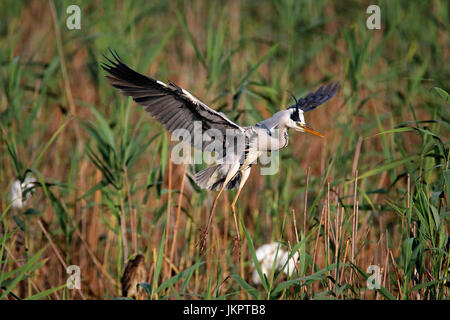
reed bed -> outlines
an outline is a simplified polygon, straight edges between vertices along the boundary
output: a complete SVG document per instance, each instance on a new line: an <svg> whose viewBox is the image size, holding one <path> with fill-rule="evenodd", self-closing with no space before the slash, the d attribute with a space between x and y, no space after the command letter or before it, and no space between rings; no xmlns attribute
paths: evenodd
<svg viewBox="0 0 450 320"><path fill-rule="evenodd" d="M180 1L77 1L82 13L80 31L66 28L68 0L46 1L0 1L0 181L0 299L122 299L121 279L126 265L139 254L140 276L137 298L144 299L449 299L449 132L449 3L445 1L378 1L381 11L381 30L366 29L368 1ZM290 105L288 89L298 97L326 82L341 80L341 89L332 101L305 116L308 123L326 135L325 140L292 132L289 147L281 151L279 173L265 176L254 169L238 203L242 241L241 257L235 260L231 254L234 234L230 205L234 190L220 199L204 255L196 245L216 192L198 189L191 177L202 165L178 165L170 161L171 148L175 143L160 124L146 115L144 110L109 86L99 65L109 48L116 50L129 65L146 74L178 84L241 125L251 125ZM264 274L255 252L262 244L274 242L292 257L298 252L293 273L274 271ZM81 290L69 289L67 267L74 265L80 267ZM379 270L379 286L372 287L374 270ZM253 283L251 275L255 269L261 281Z"/></svg>

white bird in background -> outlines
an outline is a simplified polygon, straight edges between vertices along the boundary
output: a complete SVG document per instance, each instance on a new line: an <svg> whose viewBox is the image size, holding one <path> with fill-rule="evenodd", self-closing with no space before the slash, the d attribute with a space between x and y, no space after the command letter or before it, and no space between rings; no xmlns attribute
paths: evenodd
<svg viewBox="0 0 450 320"><path fill-rule="evenodd" d="M10 194L10 200L12 203L11 208L21 210L26 206L31 197L32 189L36 182L35 177L31 175L27 175L23 182L16 180L12 183Z"/></svg>
<svg viewBox="0 0 450 320"><path fill-rule="evenodd" d="M255 252L256 257L260 265L261 270L263 274L269 279L272 271L272 269L278 270L282 270L286 275L290 276L294 271L296 267L296 263L299 259L299 255L297 250L288 261L289 253L282 249L279 243L274 242L272 243L268 243L260 246ZM252 268L254 269L252 275L252 280L254 284L262 284L261 279L253 263L252 264Z"/></svg>
<svg viewBox="0 0 450 320"><path fill-rule="evenodd" d="M113 86L126 96L131 96L135 102L143 106L148 113L157 120L170 132L181 129L187 130L192 138L191 143L194 147L206 152L211 143L223 144L222 159L232 159L207 168L195 174L195 181L201 188L219 191L213 203L206 226L202 233L200 240L200 249L204 251L207 236L217 202L223 191L237 188L237 192L231 205L236 233L234 247L240 251L240 236L235 206L240 193L249 176L252 165L256 162L263 152L280 150L288 145L288 128L322 137L324 136L307 126L304 117L304 113L312 110L331 99L339 88L339 83L322 86L315 92L309 93L306 97L295 100L295 104L252 126L244 127L238 125L226 117L223 113L215 111L189 93L172 82L168 84L136 72L123 63L117 53L111 52L115 61L105 57L109 63L103 63L102 68L108 73L107 77ZM231 135L241 139L245 144L241 153L236 154L235 146L229 144L226 137ZM203 139L199 142L193 139L194 135L207 136L210 129L222 133L221 137L216 135L211 135L210 139ZM201 126L194 126L195 121L201 122Z"/></svg>

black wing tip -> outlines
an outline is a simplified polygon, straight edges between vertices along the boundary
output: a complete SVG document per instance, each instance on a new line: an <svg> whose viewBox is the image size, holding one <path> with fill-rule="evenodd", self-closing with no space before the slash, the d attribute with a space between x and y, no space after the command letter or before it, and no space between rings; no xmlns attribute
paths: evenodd
<svg viewBox="0 0 450 320"><path fill-rule="evenodd" d="M100 67L108 73L106 77L111 80L111 77L119 79L125 79L130 81L137 77L145 77L139 74L126 65L121 58L117 52L118 51L108 48L109 54L113 57L108 57L107 53L103 54L105 61L101 62Z"/></svg>
<svg viewBox="0 0 450 320"><path fill-rule="evenodd" d="M330 90L331 97L330 98L336 93L338 88L339 88L340 84L340 81L338 81L335 83L332 82L329 84Z"/></svg>
<svg viewBox="0 0 450 320"><path fill-rule="evenodd" d="M109 58L105 52L103 55L103 57L106 61L101 62L100 66L101 66L103 70L107 71L109 73L114 69L123 65L125 65L117 52L117 51L110 48L107 49L112 57L113 58Z"/></svg>
<svg viewBox="0 0 450 320"><path fill-rule="evenodd" d="M335 94L340 86L340 81L335 82L331 82L327 85L322 85L315 91L311 92L303 98L296 100L296 104L289 107L288 109L294 108L298 108L304 112L307 112L315 109L315 108L331 99Z"/></svg>
<svg viewBox="0 0 450 320"><path fill-rule="evenodd" d="M129 86L133 86L146 87L150 86L155 85L156 81L155 79L146 76L136 71L125 64L119 55L114 49L108 48L108 52L103 55L104 61L100 63L101 68L106 72L105 76L113 86L119 89L123 90Z"/></svg>

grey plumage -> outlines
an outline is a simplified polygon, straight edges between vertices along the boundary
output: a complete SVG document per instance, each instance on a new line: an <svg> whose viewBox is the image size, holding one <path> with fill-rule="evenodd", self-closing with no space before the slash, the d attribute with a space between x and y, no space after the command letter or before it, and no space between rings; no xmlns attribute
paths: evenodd
<svg viewBox="0 0 450 320"><path fill-rule="evenodd" d="M195 176L195 181L199 187L205 189L216 190L220 190L224 183L227 175L230 170L232 166L231 164L219 164L207 168L196 173ZM239 170L228 183L225 187L225 189L230 190L236 188L239 184L241 177L241 173Z"/></svg>
<svg viewBox="0 0 450 320"><path fill-rule="evenodd" d="M162 124L168 131L173 133L177 129L185 129L189 131L192 138L199 132L193 131L197 129L193 126L194 121L200 121L202 125L197 131L201 130L205 132L209 129L215 129L220 131L225 138L226 129L236 135L243 133L244 129L227 118L223 113L215 111L203 103L188 92L171 82L167 84L155 79L143 75L133 70L121 61L117 54L112 53L115 60L111 60L105 57L110 64L103 63L102 68L110 74L107 77L113 86L119 89L121 93L127 96L131 96L133 100L144 107L146 111ZM195 145L193 138L190 143L198 149L203 150L209 145L210 141L200 141L201 144Z"/></svg>
<svg viewBox="0 0 450 320"><path fill-rule="evenodd" d="M233 122L222 113L212 109L188 92L172 82L166 84L160 81L143 75L135 71L122 62L117 54L112 53L114 60L106 58L110 64L102 63L102 68L110 74L106 76L113 86L120 90L124 95L132 97L134 101L144 106L145 110L157 120L162 123L167 130L173 133L176 129L187 129L190 133L191 139L190 143L197 149L205 150L216 137L210 137L211 141L205 140L195 143L193 136L200 133L194 130L205 132L209 129L215 129L221 131L223 137L230 134L238 136L245 139L245 148L246 154L234 155L235 160L243 166L246 156L250 153L256 153L260 151L270 151L282 149L288 145L288 137L287 130L289 126L282 125L290 120L304 123L303 113L314 109L319 105L329 100L335 94L339 84L330 83L325 89L323 85L315 92L308 94L305 98L301 98L286 110L275 113L272 117L249 127L242 127ZM195 180L199 187L207 189L220 189L229 171L233 166L228 163L207 168L195 174ZM233 189L239 185L239 174L251 166L253 162L243 167L239 168L227 182L226 189ZM224 146L222 157L228 156L230 152L226 141L216 141ZM275 128L279 129L279 138L272 137L272 132ZM194 128L194 121L201 121L201 127ZM264 135L267 144L257 144Z"/></svg>
<svg viewBox="0 0 450 320"><path fill-rule="evenodd" d="M250 167L257 158L250 163L245 163L249 154L255 155L263 151L272 151L282 149L288 145L288 137L287 128L294 126L288 121L299 122L305 124L303 113L312 110L321 104L329 100L335 93L339 85L331 83L326 87L322 86L315 92L310 93L304 98L300 98L295 105L276 113L270 118L249 127L242 127L233 122L222 113L212 109L188 92L170 81L168 85L155 79L143 75L135 71L122 62L117 54L112 53L114 60L106 58L109 63L103 63L102 68L109 73L107 77L113 86L119 89L124 95L132 97L134 101L143 106L147 112L164 125L167 130L173 133L178 129L185 129L189 131L191 138L190 142L196 149L205 150L214 141L224 146L222 157L229 156L231 152L227 141L217 141L217 135L196 143L192 137L201 131L205 133L209 129L215 129L222 133L222 139L228 135L240 136L245 142L245 153L232 155L236 160L241 165L227 182L225 189L232 189L238 186L240 181L240 173ZM207 168L195 174L195 180L199 187L207 189L220 189L233 166L232 164L222 164ZM279 137L273 137L271 133L275 129L279 129ZM194 128L194 121L201 122L201 127ZM267 143L260 144L262 136Z"/></svg>
<svg viewBox="0 0 450 320"><path fill-rule="evenodd" d="M288 145L288 128L303 132L307 132L319 136L323 136L307 126L304 117L304 113L312 110L331 99L339 88L339 83L331 83L326 87L322 86L317 90L298 100L294 98L296 103L284 110L277 112L270 118L248 127L242 127L233 122L222 113L212 109L188 92L171 82L167 84L134 71L121 61L118 55L112 52L113 60L106 58L108 63L102 63L102 68L108 73L107 77L113 86L126 96L131 96L133 100L144 107L146 111L163 125L169 132L176 133L178 129L186 129L190 136L190 142L194 147L203 151L213 151L208 148L218 145L222 147L219 163L195 174L195 181L201 188L219 191L214 201L206 228L201 239L201 248L204 248L207 231L211 222L215 206L223 190L237 188L238 190L231 206L233 212L238 241L240 239L235 212L235 204L240 192L249 176L251 167L263 153L282 149ZM235 138L240 141L243 148L236 150L233 142ZM197 142L194 137L204 137ZM214 135L214 130L218 131L221 135Z"/></svg>

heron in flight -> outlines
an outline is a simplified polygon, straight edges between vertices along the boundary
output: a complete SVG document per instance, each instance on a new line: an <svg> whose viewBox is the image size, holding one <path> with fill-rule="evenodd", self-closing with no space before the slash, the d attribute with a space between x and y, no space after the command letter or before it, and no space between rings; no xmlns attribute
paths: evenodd
<svg viewBox="0 0 450 320"><path fill-rule="evenodd" d="M339 88L339 83L331 83L327 86L322 86L317 90L298 100L293 97L296 103L284 110L277 112L270 118L248 127L240 126L229 119L226 115L211 108L185 90L171 82L167 84L153 78L140 74L124 64L116 53L112 52L113 60L105 57L108 62L102 63L102 68L108 73L107 77L111 84L126 96L131 96L134 101L143 106L148 113L162 124L169 132L174 133L178 130L184 130L191 135L190 143L196 148L206 152L213 142L223 146L220 159L228 159L195 174L195 181L202 189L218 190L212 206L206 226L202 233L199 244L201 252L205 249L207 235L218 200L223 191L238 188L231 205L236 233L234 247L240 253L240 235L235 206L241 191L249 176L252 166L264 152L280 150L288 145L288 128L322 137L320 133L309 127L305 122L304 113L312 110L331 99ZM236 148L242 151L237 153L235 146L226 138L230 136L242 141L243 148ZM203 137L200 141L192 138L199 134Z"/></svg>

